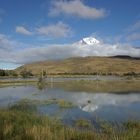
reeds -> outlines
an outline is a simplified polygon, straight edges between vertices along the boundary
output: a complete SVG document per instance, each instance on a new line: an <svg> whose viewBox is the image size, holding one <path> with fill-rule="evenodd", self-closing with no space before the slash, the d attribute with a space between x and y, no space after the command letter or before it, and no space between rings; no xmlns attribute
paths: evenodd
<svg viewBox="0 0 140 140"><path fill-rule="evenodd" d="M123 129L119 128L115 129L115 126L110 127L106 126L102 127L101 131L97 131L92 129L88 129L82 130L74 128L71 128L62 124L60 120L48 118L47 116L40 116L34 113L30 113L25 111L19 110L13 109L15 110L8 109L10 110L1 110L0 113L0 140L138 140L140 137L140 132L139 134L140 126L140 122L136 121L130 121L124 124L122 124ZM85 124L89 126L90 125L89 121L83 121L79 120L78 122L77 120L78 126L79 127L81 127L81 124L85 126Z"/></svg>

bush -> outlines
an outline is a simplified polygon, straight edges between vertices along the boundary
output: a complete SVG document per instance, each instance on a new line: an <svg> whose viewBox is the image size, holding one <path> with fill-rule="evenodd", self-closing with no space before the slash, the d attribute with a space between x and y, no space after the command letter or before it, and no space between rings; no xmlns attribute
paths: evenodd
<svg viewBox="0 0 140 140"><path fill-rule="evenodd" d="M0 70L0 76L6 76L7 75L5 70Z"/></svg>
<svg viewBox="0 0 140 140"><path fill-rule="evenodd" d="M24 69L24 70L21 71L20 74L23 78L27 78L33 76L32 72L29 70Z"/></svg>

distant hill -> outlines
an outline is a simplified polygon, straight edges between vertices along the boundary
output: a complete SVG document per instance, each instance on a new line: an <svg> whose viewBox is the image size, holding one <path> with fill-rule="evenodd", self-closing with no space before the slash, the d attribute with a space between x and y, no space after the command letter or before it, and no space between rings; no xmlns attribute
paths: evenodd
<svg viewBox="0 0 140 140"><path fill-rule="evenodd" d="M131 57L121 56L117 56L115 57L80 57L70 58L62 60L50 60L28 64L22 66L16 69L17 72L21 72L24 69L30 70L35 75L39 74L42 70L44 70L49 74L100 74L104 75L115 74L121 75L128 74L140 74L140 59L134 59Z"/></svg>
<svg viewBox="0 0 140 140"><path fill-rule="evenodd" d="M116 55L118 56L113 56L109 58L115 58L128 59L136 60L140 60L140 57L133 57L125 55Z"/></svg>

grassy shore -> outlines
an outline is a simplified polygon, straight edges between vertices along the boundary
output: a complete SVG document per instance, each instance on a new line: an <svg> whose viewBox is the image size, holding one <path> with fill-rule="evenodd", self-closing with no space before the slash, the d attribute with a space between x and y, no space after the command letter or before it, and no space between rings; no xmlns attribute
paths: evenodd
<svg viewBox="0 0 140 140"><path fill-rule="evenodd" d="M13 105L12 105L5 109L0 109L0 140L138 140L140 137L140 132L139 134L140 126L140 121L130 121L120 124L116 124L112 125L107 122L99 121L99 126L101 127L97 130L95 125L91 123L91 121L90 120L82 119L76 120L75 123L74 127L70 127L63 124L61 120L48 117L44 115L43 116L38 114L37 111L37 105L39 104L43 104L47 105L52 104L56 104L61 108L69 108L73 107L72 103L67 102L62 100L58 100L54 99L41 102L42 101L35 100L31 101L26 99L27 100L22 100Z"/></svg>
<svg viewBox="0 0 140 140"><path fill-rule="evenodd" d="M16 86L29 85L36 85L37 81L38 80L0 80L0 88L10 86Z"/></svg>
<svg viewBox="0 0 140 140"><path fill-rule="evenodd" d="M86 129L84 131L78 128L71 128L66 126L62 124L60 120L52 119L51 119L46 116L40 116L33 113L20 111L12 110L8 109L10 110L0 110L0 140L138 140L140 137L140 132L139 134L140 126L140 122L130 121L124 124L119 128L115 127L116 126L103 125L101 131L92 130ZM79 120L76 124L79 127L87 126L86 127L90 125L88 121Z"/></svg>
<svg viewBox="0 0 140 140"><path fill-rule="evenodd" d="M75 90L73 91L97 92L117 92L115 93L124 92L140 92L140 79L137 77L128 77L120 80L71 80L66 81L61 80L53 81L53 83L49 80L44 82L43 84L43 88L45 88L49 87L53 84L54 87L58 88L62 88L69 91ZM37 86L37 88L41 89L42 89L42 83L40 88L40 84L38 84L38 80L37 79L31 80L26 79L24 80L0 80L0 87L13 86L31 85Z"/></svg>
<svg viewBox="0 0 140 140"><path fill-rule="evenodd" d="M90 81L86 80L81 80L79 81L75 81L63 82L54 84L54 86L59 88L63 88L68 91L76 91L78 92L83 91L93 93L108 92L106 93L110 92L121 93L125 92L123 93L132 92L140 92L140 80L118 80L114 81L110 80L102 80L98 81L97 79L97 81L89 80Z"/></svg>
<svg viewBox="0 0 140 140"><path fill-rule="evenodd" d="M22 100L17 103L17 104L10 106L6 109L0 109L0 140L138 140L140 137L140 132L139 134L140 126L140 122L138 121L130 121L120 124L116 124L112 125L107 122L100 121L98 122L100 127L98 130L96 128L91 122L90 120L82 119L76 120L75 123L74 127L69 127L63 124L61 120L56 119L45 116L40 116L42 115L37 114L36 105L41 103L41 102L36 101ZM70 107L71 104L67 103L63 101L52 100L48 100L48 101L43 102L43 104L57 103L61 107Z"/></svg>

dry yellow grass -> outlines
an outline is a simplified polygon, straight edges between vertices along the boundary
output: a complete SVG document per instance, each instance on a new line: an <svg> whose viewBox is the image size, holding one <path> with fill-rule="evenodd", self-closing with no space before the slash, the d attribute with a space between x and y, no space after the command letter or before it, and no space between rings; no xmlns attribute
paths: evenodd
<svg viewBox="0 0 140 140"><path fill-rule="evenodd" d="M52 61L48 61L38 62L30 64L28 64L18 68L17 71L19 72L24 69L31 70L34 75L36 75L40 73L42 69L46 71L47 71L48 74L97 74L95 73L102 74L115 74L122 75L125 73L133 72L138 73L140 73L140 60L128 59L117 58L101 57L78 57L76 58L71 58L62 60Z"/></svg>
<svg viewBox="0 0 140 140"><path fill-rule="evenodd" d="M136 121L130 121L125 124L121 127L120 126L119 130L112 126L112 127L107 124L103 124L101 125L102 129L101 129L100 133L93 130L88 130L88 129L84 131L82 130L69 127L63 125L59 120L51 119L45 116L41 116L26 112L18 111L4 110L0 110L0 140L137 140L140 136L139 130L140 128L140 122ZM89 125L89 122L88 122L84 120L80 120L80 124L78 121L78 127L84 126L84 127ZM124 130L125 127L125 132L120 130Z"/></svg>

